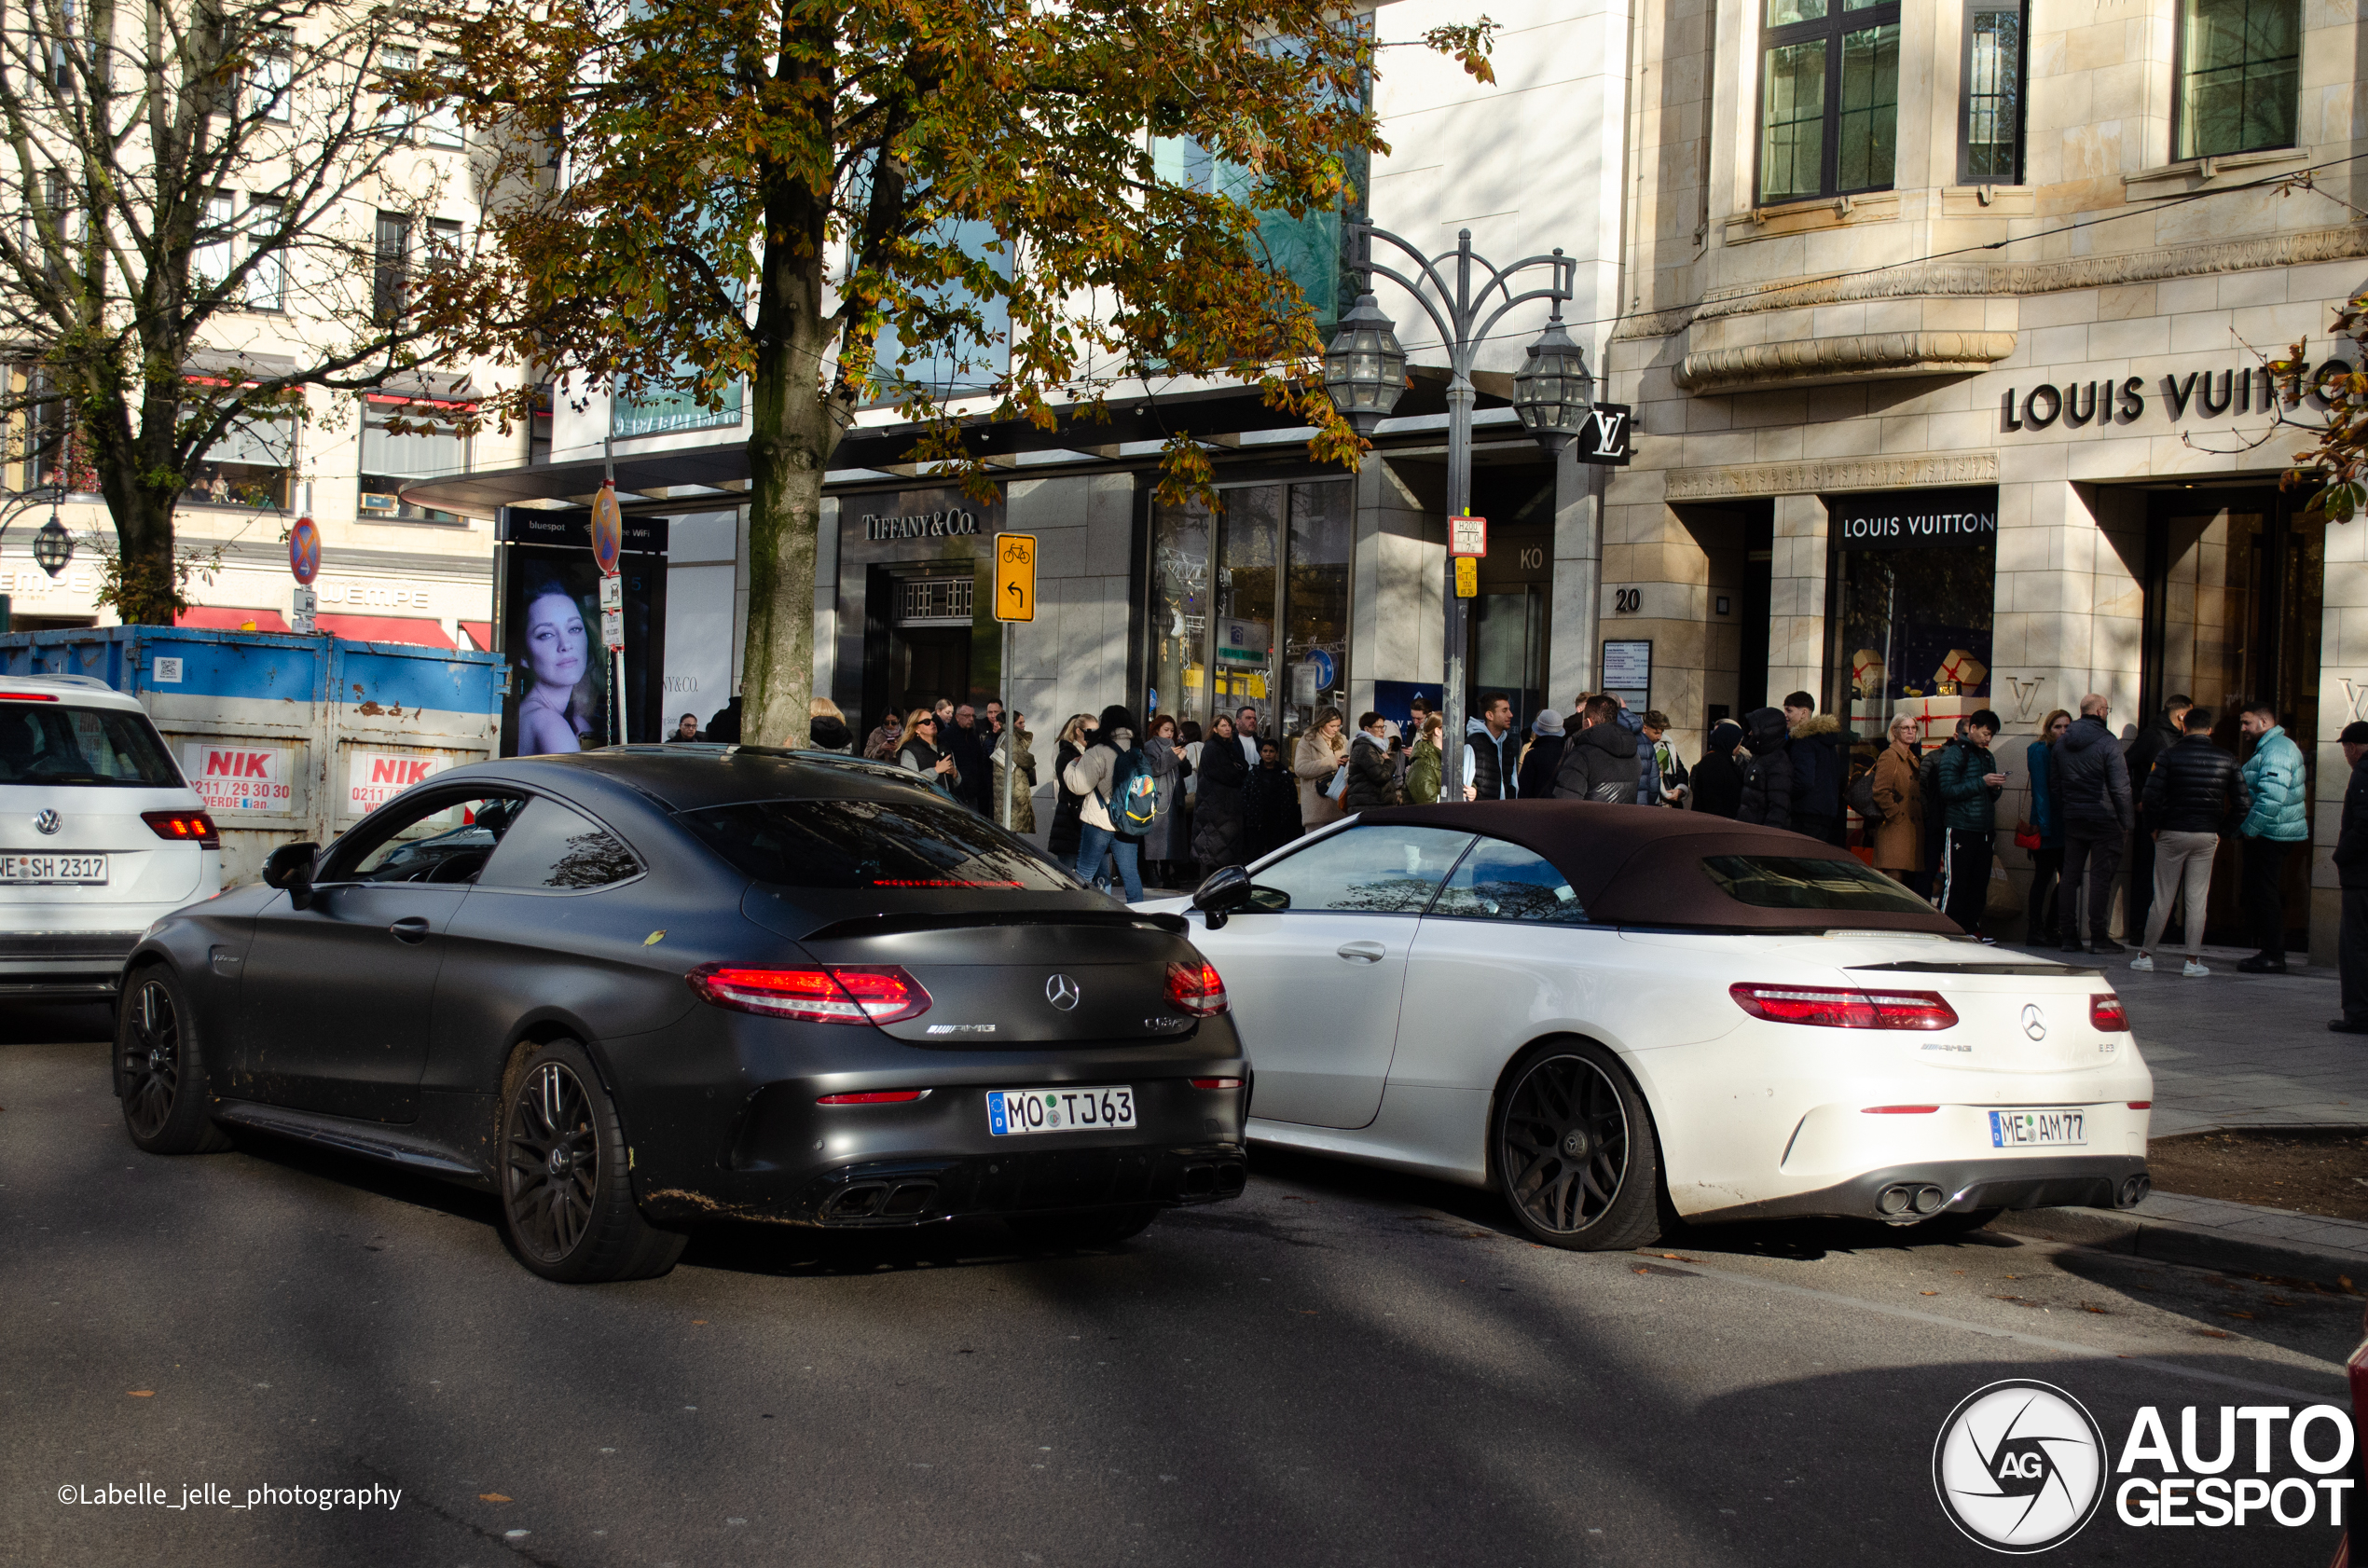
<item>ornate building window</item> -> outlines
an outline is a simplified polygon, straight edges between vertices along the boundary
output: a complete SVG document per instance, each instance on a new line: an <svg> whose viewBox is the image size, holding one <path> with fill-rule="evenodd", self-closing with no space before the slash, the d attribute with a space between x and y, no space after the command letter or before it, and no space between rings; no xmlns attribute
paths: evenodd
<svg viewBox="0 0 2368 1568"><path fill-rule="evenodd" d="M1888 189L1893 185L1896 148L1900 8L1895 0L1764 0L1757 195L1761 206L1864 190Z"/></svg>
<svg viewBox="0 0 2368 1568"><path fill-rule="evenodd" d="M1968 0L1963 52L1964 73L1962 95L1960 183L1966 185L2019 185L2023 180L2026 53L2024 0Z"/></svg>
<svg viewBox="0 0 2368 1568"><path fill-rule="evenodd" d="M2177 157L2182 159L2291 146L2295 144L2300 45L2299 0L2182 0L2177 96Z"/></svg>

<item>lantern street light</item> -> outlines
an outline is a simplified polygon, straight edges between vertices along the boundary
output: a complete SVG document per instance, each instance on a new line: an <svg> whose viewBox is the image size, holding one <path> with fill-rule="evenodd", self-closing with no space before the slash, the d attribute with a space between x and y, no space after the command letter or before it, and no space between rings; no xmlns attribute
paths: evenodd
<svg viewBox="0 0 2368 1568"><path fill-rule="evenodd" d="M1549 322L1516 377L1515 406L1521 422L1549 456L1557 456L1584 424L1592 407L1592 378L1561 320L1562 305L1575 296L1576 263L1557 247L1549 255L1533 255L1500 268L1473 253L1469 229L1461 230L1455 251L1432 258L1409 241L1365 222L1343 224L1344 260L1364 286L1324 356L1325 386L1335 406L1360 434L1369 438L1403 392L1406 354L1370 288L1372 275L1385 277L1406 291L1429 317L1449 354L1447 507L1451 516L1469 515L1471 482L1472 373L1479 350L1508 312L1535 299L1550 302ZM1467 606L1455 593L1452 559L1447 565L1441 799L1460 801L1466 777L1464 699ZM1372 242L1378 239L1412 262L1412 277L1372 261ZM1546 282L1516 293L1511 279L1535 267L1548 269Z"/></svg>
<svg viewBox="0 0 2368 1568"><path fill-rule="evenodd" d="M53 579L59 575L73 557L74 543L71 536L62 524L54 503L50 517L34 535L32 549L34 561Z"/></svg>

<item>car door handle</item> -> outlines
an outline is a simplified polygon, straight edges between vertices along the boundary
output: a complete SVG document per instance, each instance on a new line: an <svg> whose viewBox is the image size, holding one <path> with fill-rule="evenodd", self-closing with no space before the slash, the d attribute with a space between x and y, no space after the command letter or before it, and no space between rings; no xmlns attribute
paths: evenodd
<svg viewBox="0 0 2368 1568"><path fill-rule="evenodd" d="M1383 944L1375 942L1357 941L1342 944L1337 950L1338 956L1345 959L1369 963L1378 963L1385 957L1386 950Z"/></svg>
<svg viewBox="0 0 2368 1568"><path fill-rule="evenodd" d="M413 916L399 919L392 923L389 931L399 940L408 943L417 944L424 942L430 933L430 922L422 917Z"/></svg>

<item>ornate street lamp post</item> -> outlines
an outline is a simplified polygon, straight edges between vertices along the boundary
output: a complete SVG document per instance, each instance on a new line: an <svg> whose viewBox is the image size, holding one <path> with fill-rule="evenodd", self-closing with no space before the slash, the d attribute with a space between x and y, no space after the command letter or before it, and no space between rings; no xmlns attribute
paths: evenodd
<svg viewBox="0 0 2368 1568"><path fill-rule="evenodd" d="M1522 424L1551 457L1576 435L1591 409L1593 379L1561 321L1562 306L1575 296L1576 263L1559 249L1499 268L1472 252L1469 230L1459 231L1457 249L1432 258L1405 239L1363 222L1343 225L1343 248L1363 289L1325 354L1325 383L1333 404L1361 434L1369 436L1394 407L1404 386L1405 352L1370 288L1373 274L1387 278L1410 293L1438 328L1450 361L1447 508L1451 516L1468 515L1471 487L1471 418L1476 395L1470 377L1479 350L1508 312L1535 299L1550 302L1549 322L1516 377L1515 406ZM1459 800L1466 781L1465 723L1466 602L1456 595L1452 559L1447 565L1441 799ZM1392 246L1413 264L1413 277L1371 261L1373 241ZM1546 284L1516 293L1511 279L1538 267L1548 269Z"/></svg>
<svg viewBox="0 0 2368 1568"><path fill-rule="evenodd" d="M74 543L71 536L62 524L57 508L53 502L51 516L34 535L32 550L34 560L51 578L57 577L70 561L74 552Z"/></svg>

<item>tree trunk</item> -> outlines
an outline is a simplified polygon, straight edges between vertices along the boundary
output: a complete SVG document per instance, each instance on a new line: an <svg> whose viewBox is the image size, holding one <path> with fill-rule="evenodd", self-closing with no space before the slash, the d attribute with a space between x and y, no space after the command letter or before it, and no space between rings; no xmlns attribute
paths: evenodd
<svg viewBox="0 0 2368 1568"><path fill-rule="evenodd" d="M103 388L75 400L85 412L74 422L88 436L102 494L117 534L115 572L103 596L126 625L171 626L181 604L174 567L174 514L183 485L172 457L170 438L176 405L168 395L151 394L140 411L150 429L131 432L128 401L117 391ZM159 420L163 436L154 432Z"/></svg>
<svg viewBox="0 0 2368 1568"><path fill-rule="evenodd" d="M746 743L804 748L808 743L809 704L813 692L816 558L824 475L844 422L844 411L822 388L817 367L824 363L831 335L823 319L819 208L800 192L786 189L768 204L770 238L760 273L750 457L749 605L743 656L741 734Z"/></svg>

